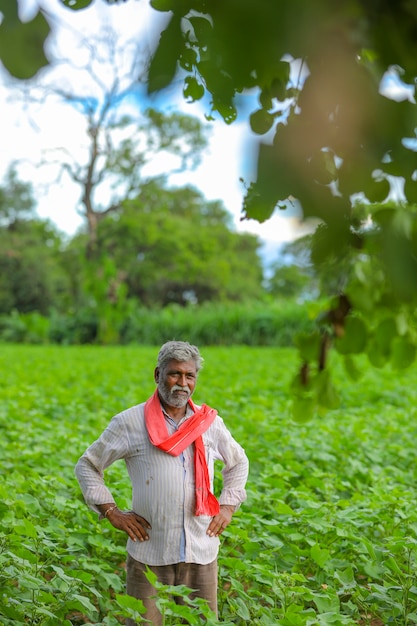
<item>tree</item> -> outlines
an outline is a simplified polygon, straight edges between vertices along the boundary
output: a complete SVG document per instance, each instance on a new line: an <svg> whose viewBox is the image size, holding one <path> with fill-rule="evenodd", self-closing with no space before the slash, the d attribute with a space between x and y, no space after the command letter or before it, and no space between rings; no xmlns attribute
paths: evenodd
<svg viewBox="0 0 417 626"><path fill-rule="evenodd" d="M136 298L142 305L160 307L172 303L183 305L192 302L200 303L212 300L243 300L262 296L262 266L257 251L260 245L256 236L235 233L231 230L230 215L219 201L207 202L200 192L192 187L171 189L156 181L152 181L143 186L137 198L125 202L121 212L113 219L110 215L100 223L98 231L98 247L101 258L109 259L114 263L115 273L113 281L108 287L108 298L117 284L125 283L127 287L127 296Z"/></svg>
<svg viewBox="0 0 417 626"><path fill-rule="evenodd" d="M146 96L143 85L148 54L136 41L121 41L111 29L106 30L87 42L80 34L76 41L79 58L76 63L68 55L68 50L61 50L59 39L52 48L53 63L29 84L24 86L23 92L29 99L29 105L37 103L42 106L52 99L65 107L61 111L78 117L79 127L85 131L85 140L73 150L66 145L57 145L53 152L45 155L43 165L54 166L57 185L64 176L79 187L80 193L78 210L85 220L88 236L88 252L93 256L96 244L98 223L107 215L119 211L122 201L136 196L141 186L151 175L144 172L146 166L157 159L166 158L160 166L167 174L193 167L199 162L200 155L207 142L202 123L198 119L176 112L167 113L145 106ZM29 113L35 110L29 106Z"/></svg>
<svg viewBox="0 0 417 626"><path fill-rule="evenodd" d="M12 230L19 221L32 217L35 206L35 201L31 184L20 180L16 171L15 164L12 164L7 171L4 179L4 183L0 190L0 226L9 228Z"/></svg>
<svg viewBox="0 0 417 626"><path fill-rule="evenodd" d="M63 244L62 238L52 224L34 216L35 202L30 184L19 180L13 168L7 173L4 184L0 189L0 313L9 313L14 310L26 313L34 311L46 314L53 308L58 308L68 304L67 295L68 287L66 275L60 263L60 257Z"/></svg>

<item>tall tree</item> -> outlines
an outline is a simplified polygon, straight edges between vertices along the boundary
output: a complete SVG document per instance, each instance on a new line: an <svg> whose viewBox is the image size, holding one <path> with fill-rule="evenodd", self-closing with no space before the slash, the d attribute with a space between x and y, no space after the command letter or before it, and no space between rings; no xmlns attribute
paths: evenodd
<svg viewBox="0 0 417 626"><path fill-rule="evenodd" d="M51 48L53 64L24 89L30 103L42 104L52 100L62 105L60 110L78 118L81 137L84 129L84 139L75 149L57 144L53 152L45 155L44 164L55 167L57 184L65 176L79 187L80 193L78 210L85 220L89 239L88 245L90 253L96 248L98 222L105 216L119 210L123 200L136 196L141 186L151 175L146 173L146 166L158 160L160 169L167 174L193 168L199 161L202 149L208 144L202 123L198 119L176 112L167 113L145 106L146 96L143 84L148 54L137 42L123 40L109 29L86 41L80 33L75 43L78 51L76 64L60 46L59 38Z"/></svg>
<svg viewBox="0 0 417 626"><path fill-rule="evenodd" d="M129 297L134 297L147 306L164 306L171 303L185 304L189 302L203 302L213 300L243 300L262 296L262 264L257 252L260 244L256 236L234 233L230 221L230 215L219 201L208 202L196 188L168 188L154 180L143 186L137 198L125 202L122 210L114 220L109 216L100 223L98 231L98 247L102 256L113 261L119 281L127 285ZM108 292L110 298L112 289L110 285ZM113 280L113 288L117 281Z"/></svg>

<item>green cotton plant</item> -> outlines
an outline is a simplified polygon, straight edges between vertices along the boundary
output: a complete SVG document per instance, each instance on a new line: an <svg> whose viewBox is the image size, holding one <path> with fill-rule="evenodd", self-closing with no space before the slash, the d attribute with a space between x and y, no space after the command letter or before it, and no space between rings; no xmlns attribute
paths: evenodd
<svg viewBox="0 0 417 626"><path fill-rule="evenodd" d="M219 556L218 621L208 614L206 623L239 626L374 626L379 623L391 626L411 626L417 623L417 516L413 486L417 482L414 442L417 413L416 367L395 374L390 365L377 372L359 358L362 377L354 383L345 377L343 359L332 369L340 392L340 408L300 424L291 419L289 385L298 357L294 349L239 346L201 347L205 360L194 398L215 407L248 455L251 464L246 499L223 534ZM119 626L130 610L138 623L146 623L136 600L124 595L126 538L84 504L72 470L79 456L104 428L112 415L149 397L154 388L152 374L159 346L54 346L2 344L0 348L0 442L0 623L5 626L80 626L86 623L102 626ZM189 589L161 588L157 598L167 626L184 620L201 625L205 609L198 599L178 606L172 593L188 594ZM124 463L116 463L105 472L120 507L130 508L130 486ZM216 492L220 489L221 473L216 469Z"/></svg>

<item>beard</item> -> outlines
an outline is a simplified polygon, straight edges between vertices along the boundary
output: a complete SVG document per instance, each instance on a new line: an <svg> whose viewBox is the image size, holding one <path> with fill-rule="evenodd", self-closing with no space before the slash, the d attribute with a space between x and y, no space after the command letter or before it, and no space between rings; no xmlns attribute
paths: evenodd
<svg viewBox="0 0 417 626"><path fill-rule="evenodd" d="M181 408L185 406L191 396L191 391L188 386L182 387L179 385L175 385L171 388L163 382L161 381L157 385L159 394L163 402L169 406L177 408ZM178 391L185 392L180 394L175 392L180 392Z"/></svg>

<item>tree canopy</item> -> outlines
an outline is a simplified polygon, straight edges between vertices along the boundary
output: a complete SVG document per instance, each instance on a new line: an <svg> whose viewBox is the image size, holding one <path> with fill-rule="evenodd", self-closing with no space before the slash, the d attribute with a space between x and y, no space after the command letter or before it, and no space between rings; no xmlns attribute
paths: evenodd
<svg viewBox="0 0 417 626"><path fill-rule="evenodd" d="M100 221L98 232L98 242L99 266L102 259L112 260L115 272L126 286L127 296L148 307L161 307L174 303L181 305L227 300L242 301L262 296L262 265L258 254L259 242L257 236L233 232L229 214L219 201L208 202L198 190L190 187L182 188L168 188L160 181L154 180L145 184L136 198L125 201L117 215Z"/></svg>

